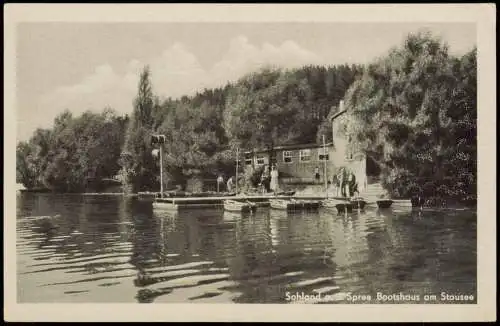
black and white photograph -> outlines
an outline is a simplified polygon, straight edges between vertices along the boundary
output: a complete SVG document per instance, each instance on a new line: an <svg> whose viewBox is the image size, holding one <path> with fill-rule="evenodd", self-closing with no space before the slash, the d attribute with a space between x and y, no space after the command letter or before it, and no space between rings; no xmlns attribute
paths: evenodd
<svg viewBox="0 0 500 326"><path fill-rule="evenodd" d="M37 21L34 8L10 6L32 13L10 23L11 47L5 46L11 80L5 85L12 88L5 110L13 112L9 127L12 144L5 152L13 164L3 172L13 181L5 190L4 204L12 209L4 218L5 247L13 255L9 269L12 305L47 304L58 314L57 304L137 304L138 309L180 309L168 304L185 304L183 319L196 318L197 310L239 309L225 316L229 320L257 320L244 315L247 303L260 319L271 306L292 311L289 304L300 304L301 317L314 319L313 308L322 303L333 309L356 309L357 319L380 308L377 321L403 306L415 311L411 321L427 321L424 310L451 307L464 314L485 304L488 310L473 310L476 317L496 319L494 299L483 286L494 288L496 278L482 278L478 258L481 254L490 274L495 258L495 184L495 62L481 59L485 42L494 42L494 5L442 5L436 10L415 5L415 19L396 19L389 8L384 21L381 5L372 5L377 19L355 20L357 13L370 16L370 5L322 5L334 18L326 19L295 7L294 15L258 20L259 11L266 15L266 5L228 6L226 12L216 5L135 5L147 13L134 19L132 7L119 17L120 5L108 5L109 21L98 4L82 6L81 16L68 4L69 15L49 13ZM455 19L425 18L446 16L447 7L456 11ZM317 321L338 321L332 314ZM410 6L399 17L411 17ZM168 312L157 319L169 322ZM457 318L451 313L442 318Z"/></svg>

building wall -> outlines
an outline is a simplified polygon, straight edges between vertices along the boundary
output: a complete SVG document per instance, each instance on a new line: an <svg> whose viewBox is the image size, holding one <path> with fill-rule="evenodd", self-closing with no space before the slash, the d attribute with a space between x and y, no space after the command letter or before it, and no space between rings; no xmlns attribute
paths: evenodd
<svg viewBox="0 0 500 326"><path fill-rule="evenodd" d="M308 148L288 150L280 150L276 151L276 157L277 167L280 174L280 178L285 182L289 181L290 183L297 182L314 182L315 168L318 167L319 169L321 181L323 181L325 165L327 170L327 176L331 176L334 171L335 166L332 162L332 158L333 154L332 147L327 147L327 152L329 156L329 160L320 160L319 156L323 149L321 148ZM307 161L300 161L300 154L301 150L309 150L310 154L310 159ZM284 152L291 154L291 162L285 162L284 156Z"/></svg>
<svg viewBox="0 0 500 326"><path fill-rule="evenodd" d="M347 159L345 156L347 148L347 143L342 138L335 141L335 147L331 146L327 146L328 160L320 160L320 155L324 149L320 147L314 147L298 149L276 150L275 153L276 164L278 169L280 182L287 184L300 183L311 183L315 181L315 168L318 167L320 174L320 182L324 183L325 165L328 180L332 179L333 175L337 173L340 167L345 167L354 172L360 188L363 190L366 178L366 161L364 155L353 155L352 159ZM254 163L254 168L257 169L270 162L269 153L259 153L254 155L252 162ZM300 161L300 150L308 149L310 152L310 161ZM291 162L286 162L284 152L291 154ZM256 164L256 157L262 157L263 165ZM245 165L245 169L249 169L250 165Z"/></svg>
<svg viewBox="0 0 500 326"><path fill-rule="evenodd" d="M357 181L360 192L361 192L366 188L367 184L366 161L366 156L356 148L348 145L349 143L348 139L345 134L347 124L346 115L344 114L337 118L332 123L332 130L333 142L335 146L335 161L338 166L344 166L354 173Z"/></svg>

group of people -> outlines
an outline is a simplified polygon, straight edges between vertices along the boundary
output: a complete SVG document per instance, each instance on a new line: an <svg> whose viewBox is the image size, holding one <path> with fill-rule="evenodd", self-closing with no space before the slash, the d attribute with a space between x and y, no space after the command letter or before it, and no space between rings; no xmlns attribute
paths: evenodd
<svg viewBox="0 0 500 326"><path fill-rule="evenodd" d="M278 185L279 187L278 178L279 174L276 165L272 165L271 169L269 169L269 165L265 165L261 177L259 185L261 186L263 191L267 192L271 192L271 191L275 193L278 191Z"/></svg>
<svg viewBox="0 0 500 326"><path fill-rule="evenodd" d="M235 185L234 180L232 175L227 181L226 184L226 188L227 192L233 192ZM221 192L223 190L224 186L224 179L222 175L219 175L217 179L217 192Z"/></svg>
<svg viewBox="0 0 500 326"><path fill-rule="evenodd" d="M343 168L341 168L338 173L333 175L331 181L328 181L336 196L348 197L352 197L356 194L359 194L358 184L354 173ZM273 192L276 194L279 190L279 173L276 164L272 164L271 166L267 165L264 166L260 179L259 186L262 192L268 193ZM226 191L231 192L235 191L235 181L233 176L230 176L226 183ZM224 185L224 178L220 175L217 179L217 192L223 191ZM318 183L320 180L320 172L317 166L314 171L314 178Z"/></svg>
<svg viewBox="0 0 500 326"><path fill-rule="evenodd" d="M359 194L358 183L356 182L356 178L353 172L347 171L344 169L340 169L338 173L332 177L331 185L335 188L335 192L336 196L348 197L352 197L356 194L360 195Z"/></svg>
<svg viewBox="0 0 500 326"><path fill-rule="evenodd" d="M265 165L261 174L258 186L259 186L261 191L267 193L272 192L277 193L279 189L279 185L278 176L279 175L278 170L275 164L270 167L269 165ZM225 190L228 192L233 192L235 189L235 183L233 175L230 177L224 185L224 179L222 175L219 175L217 179L217 192L221 192Z"/></svg>

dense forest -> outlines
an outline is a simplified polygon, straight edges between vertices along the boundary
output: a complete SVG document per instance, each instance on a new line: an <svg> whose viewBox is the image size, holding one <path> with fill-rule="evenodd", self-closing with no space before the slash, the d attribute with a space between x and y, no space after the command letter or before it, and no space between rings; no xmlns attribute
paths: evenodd
<svg viewBox="0 0 500 326"><path fill-rule="evenodd" d="M391 195L406 198L419 195L427 199L440 202L428 203L435 205L448 204L442 200L452 201L475 200L477 188L477 63L476 48L459 58L450 55L447 46L428 33L409 36L403 46L392 50L387 56L372 63L366 67L362 77L354 82L346 94L345 101L349 122L346 127L346 133L352 139L353 145L358 147L378 162L382 169L381 181Z"/></svg>
<svg viewBox="0 0 500 326"><path fill-rule="evenodd" d="M235 149L272 148L277 144L318 142L323 135L331 142L331 131L327 116L337 111L339 100L345 100L349 124L344 132L360 148L380 165L382 182L391 194L397 196L423 195L462 198L476 195L476 49L458 58L450 55L446 45L429 34L410 34L404 44L368 65L309 66L293 69L269 68L244 76L237 81L215 89L207 89L188 97L162 99L152 92L151 75L155 73L146 66L141 74L137 93L130 116L120 117L110 108L99 114L89 112L74 118L68 110L55 119L53 129L38 129L29 141L17 143L17 179L28 188L41 187L59 191L82 191L92 179L118 176L134 191L159 189L159 161L152 153L155 146L151 142L151 135L162 134L166 136L163 159L167 184L183 184L192 177L212 177L220 172L234 171Z"/></svg>

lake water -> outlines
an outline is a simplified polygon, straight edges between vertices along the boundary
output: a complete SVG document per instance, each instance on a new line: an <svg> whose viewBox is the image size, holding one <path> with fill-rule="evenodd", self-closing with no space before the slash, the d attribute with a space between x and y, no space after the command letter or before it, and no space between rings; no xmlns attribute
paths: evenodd
<svg viewBox="0 0 500 326"><path fill-rule="evenodd" d="M360 303L476 303L476 212L472 210L427 210L421 211L368 208L344 216L323 208L318 211L288 213L261 207L254 216L244 216L215 209L172 212L154 212L151 203L118 196L61 195L24 193L17 196L17 286L18 302L75 302L98 303L105 302L174 303L289 303L293 302ZM50 224L30 217L58 214ZM441 292L454 296L441 302ZM472 301L461 298L457 295L473 295Z"/></svg>

